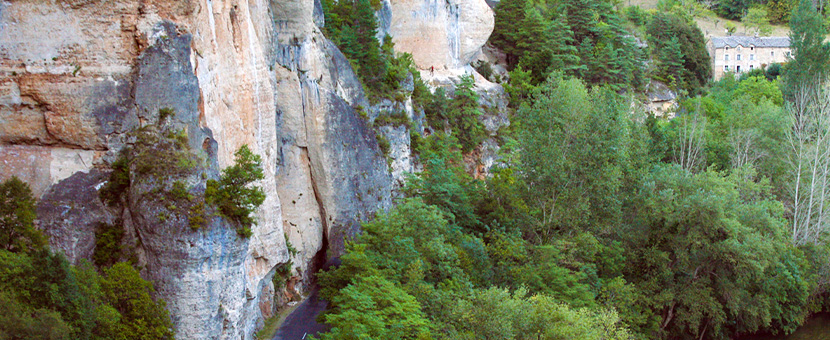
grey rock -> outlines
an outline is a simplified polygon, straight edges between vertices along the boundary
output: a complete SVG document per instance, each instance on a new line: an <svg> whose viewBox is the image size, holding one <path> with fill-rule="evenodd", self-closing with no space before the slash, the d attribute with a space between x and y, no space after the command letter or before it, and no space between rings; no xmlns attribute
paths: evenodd
<svg viewBox="0 0 830 340"><path fill-rule="evenodd" d="M91 260L95 246L95 231L100 223L115 223L118 216L117 212L106 207L99 197L98 191L107 181L109 174L93 169L87 173L83 172L78 172L50 187L38 203L37 207L38 223L39 227L49 239L51 244L62 251L71 263L78 264L82 259Z"/></svg>
<svg viewBox="0 0 830 340"><path fill-rule="evenodd" d="M388 0L381 0L381 7L375 14L376 20L378 24L377 29L376 38L382 43L385 36L390 35L390 29L393 15L391 6L391 2Z"/></svg>
<svg viewBox="0 0 830 340"><path fill-rule="evenodd" d="M405 174L414 172L414 161L410 147L411 143L409 131L404 125L400 126L383 126L378 128L381 134L385 136L390 143L390 147L388 157L390 161L389 165L391 174L394 181L393 191L399 194L405 183Z"/></svg>
<svg viewBox="0 0 830 340"><path fill-rule="evenodd" d="M353 237L359 230L360 222L371 218L376 211L386 209L391 206L391 178L383 155L380 150L373 133L366 124L344 100L332 94L329 98L330 111L326 118L326 129L327 139L320 151L326 153L330 162L323 167L327 178L334 179L329 183L336 201L324 202L329 212L333 212L338 218L329 222L329 248L333 254L343 254L345 250L344 240Z"/></svg>
<svg viewBox="0 0 830 340"><path fill-rule="evenodd" d="M314 0L313 19L314 23L318 28L323 29L325 26L325 21L324 12L322 7L321 0Z"/></svg>
<svg viewBox="0 0 830 340"><path fill-rule="evenodd" d="M172 22L165 21L155 27L164 33L156 44L147 48L139 57L137 63L137 74L134 84L134 98L138 117L146 122L157 123L159 118L158 111L163 108L172 108L176 114L169 118L173 124L185 129L188 133L190 147L195 150L203 149L208 156L211 163L215 164L216 144L209 129L200 124L199 102L200 94L198 81L192 70L192 66L190 62L191 44L191 34L180 34Z"/></svg>
<svg viewBox="0 0 830 340"><path fill-rule="evenodd" d="M219 217L209 218L207 225L195 231L189 227L185 213L187 208L170 209L169 204L175 204L158 199L153 193L160 185L169 189L172 179L160 184L152 180L144 180L134 176L128 196L128 207L131 231L137 238L140 263L144 266L143 276L154 283L157 296L165 298L179 338L197 339L214 338L239 338L242 334L246 320L241 318L254 303L245 296L245 261L248 240L238 236L235 227ZM203 180L195 173L179 179L191 184L196 183L196 188L190 192L196 195L203 194L204 187ZM228 314L227 310L240 311ZM208 210L209 215L214 211Z"/></svg>

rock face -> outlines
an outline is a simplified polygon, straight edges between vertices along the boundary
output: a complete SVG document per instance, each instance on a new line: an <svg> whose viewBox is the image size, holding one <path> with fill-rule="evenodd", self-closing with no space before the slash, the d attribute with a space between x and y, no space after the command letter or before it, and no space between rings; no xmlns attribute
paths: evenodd
<svg viewBox="0 0 830 340"><path fill-rule="evenodd" d="M343 253L345 240L357 233L360 222L391 206L393 191L400 186L404 173L418 168L410 156L408 130L391 127L379 129L392 141L391 171L372 131L357 112L368 109L375 118L385 108L371 106L347 59L320 32L324 21L319 0L145 0L49 0L0 2L0 181L14 175L29 183L38 197L38 225L50 238L53 249L63 251L72 262L91 258L95 247L95 230L100 223L119 224L127 231L124 242L133 248L146 278L154 282L159 296L166 299L179 339L251 339L261 320L296 292L284 292L273 284L276 267L292 262L289 290L305 288L319 259ZM183 219L159 219L165 205L145 197L154 188L140 185L130 188L121 207L106 206L98 196L120 151L136 142L129 132L159 123L161 108L172 108L175 114L168 123L187 132L189 148L206 160L202 176L193 174L180 178L196 193L203 191L206 178L217 178L221 169L233 164L233 152L245 144L262 157L265 177L259 184L267 194L249 238L240 238L228 221L215 217L198 230L191 230ZM388 18L386 26L401 52L412 52L419 67L464 69L492 32L493 13L482 0L453 0L446 2L409 0L385 4L379 16ZM424 117L408 100L402 106L422 134Z"/></svg>
<svg viewBox="0 0 830 340"><path fill-rule="evenodd" d="M448 0L444 1L432 0L383 0L383 7L379 13L380 31L391 35L397 51L411 53L416 64L422 70L434 69L438 71L462 68L470 63L479 52L486 42L494 28L494 18L493 11L484 0Z"/></svg>
<svg viewBox="0 0 830 340"><path fill-rule="evenodd" d="M250 338L262 316L272 314L275 302L284 300L271 282L275 267L292 259L302 286L314 256L323 248L342 253L344 236L355 234L360 220L390 205L391 178L373 135L352 108L366 102L361 87L346 60L315 26L323 21L313 1L116 1L105 3L94 1L20 1L0 4L0 165L0 180L15 175L29 182L40 199L38 224L50 237L53 248L63 250L74 263L93 254L96 225L120 221L128 232L127 242L135 242L144 277L154 281L160 297L166 298L179 338ZM123 210L106 207L97 196L108 177L109 166L124 146L132 143L127 134L139 127L158 122L161 107L175 110L174 124L188 131L188 144L206 159L212 177L233 162L233 152L245 143L262 156L266 177L260 184L268 197L257 214L258 223L249 239L239 238L233 228L220 219L195 232L179 221L159 221L156 203L140 199L143 188L135 189ZM188 178L188 183L203 188L204 179ZM299 252L291 258L285 240Z"/></svg>

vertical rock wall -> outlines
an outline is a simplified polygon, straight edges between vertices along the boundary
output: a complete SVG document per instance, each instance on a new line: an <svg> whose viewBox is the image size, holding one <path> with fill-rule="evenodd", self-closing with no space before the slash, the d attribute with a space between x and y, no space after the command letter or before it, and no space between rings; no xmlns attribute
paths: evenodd
<svg viewBox="0 0 830 340"><path fill-rule="evenodd" d="M94 253L94 232L98 223L122 222L144 268L143 275L155 282L160 297L166 298L179 338L250 338L262 316L271 314L275 305L284 299L271 282L275 267L290 260L285 236L300 253L293 256L296 279L307 282L307 271L313 257L324 247L342 253L342 237L354 234L360 220L390 205L391 178L371 132L355 113L354 106L365 102L361 87L346 60L315 26L313 1L219 0L159 1L100 1L96 0L0 2L0 181L14 175L27 180L41 199L39 225L50 236L53 247L64 251L73 263ZM109 165L129 142L127 132L158 121L158 108L175 108L175 125L187 129L190 146L205 157L212 177L233 162L233 152L245 143L264 158L265 178L261 183L267 198L257 213L258 222L250 239L240 239L228 223L218 218L197 232L178 222L162 222L157 219L158 203L141 199L148 188L131 189L129 203L123 210L104 206L97 193L107 180ZM194 176L186 181L203 189L204 180Z"/></svg>

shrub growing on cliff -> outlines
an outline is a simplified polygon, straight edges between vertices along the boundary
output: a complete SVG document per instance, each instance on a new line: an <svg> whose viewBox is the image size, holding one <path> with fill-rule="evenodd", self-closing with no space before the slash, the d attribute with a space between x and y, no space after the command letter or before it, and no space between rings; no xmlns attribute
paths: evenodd
<svg viewBox="0 0 830 340"><path fill-rule="evenodd" d="M119 224L110 224L101 222L99 225L95 233L95 249L93 255L93 261L95 265L101 268L112 265L120 259L122 254L122 239L125 233L123 227Z"/></svg>
<svg viewBox="0 0 830 340"><path fill-rule="evenodd" d="M112 165L113 170L108 181L99 194L102 200L110 206L119 205L122 194L126 193L132 185L132 181L145 182L154 182L161 187L170 178L190 175L197 169L202 161L200 157L193 153L188 143L188 135L185 129L174 129L166 125L166 120L175 114L171 108L159 109L159 126L149 125L133 131L129 134L135 141L122 150L118 158Z"/></svg>
<svg viewBox="0 0 830 340"><path fill-rule="evenodd" d="M430 101L423 107L427 120L431 126L438 128L449 129L461 144L463 153L469 152L479 145L487 136L487 132L479 118L482 113L478 103L479 95L473 88L475 84L472 75L461 76L461 83L457 86L451 99L446 96L444 89L438 88Z"/></svg>
<svg viewBox="0 0 830 340"><path fill-rule="evenodd" d="M121 194L129 188L130 184L130 174L129 161L125 155L127 153L123 153L112 165L113 171L110 175L109 181L106 184L102 189L99 194L103 202L108 204L110 206L114 206L120 203Z"/></svg>
<svg viewBox="0 0 830 340"><path fill-rule="evenodd" d="M205 194L208 202L217 206L221 214L239 225L238 233L245 237L250 237L250 227L256 222L251 213L264 202L265 194L261 187L248 185L253 182L264 178L261 157L253 153L246 144L235 152L235 164L223 170L220 180L208 180Z"/></svg>
<svg viewBox="0 0 830 340"><path fill-rule="evenodd" d="M381 98L394 98L399 101L404 97L401 90L401 84L411 72L415 77L417 83L419 77L411 55L404 53L396 57L391 36L386 35L381 42L377 38L377 24L374 12L380 8L380 2L376 0L323 0L322 5L326 23L324 30L326 35L340 50L350 62L357 76L363 84L369 98L373 102Z"/></svg>

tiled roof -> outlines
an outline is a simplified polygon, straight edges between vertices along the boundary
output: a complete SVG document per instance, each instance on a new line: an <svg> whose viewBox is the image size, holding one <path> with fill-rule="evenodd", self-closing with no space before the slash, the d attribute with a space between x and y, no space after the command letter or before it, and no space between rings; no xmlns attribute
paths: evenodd
<svg viewBox="0 0 830 340"><path fill-rule="evenodd" d="M743 47L755 46L756 47L789 47L790 43L789 37L760 37L738 36L729 36L725 37L712 37L711 40L716 48L722 48L727 46L733 48L739 45Z"/></svg>

